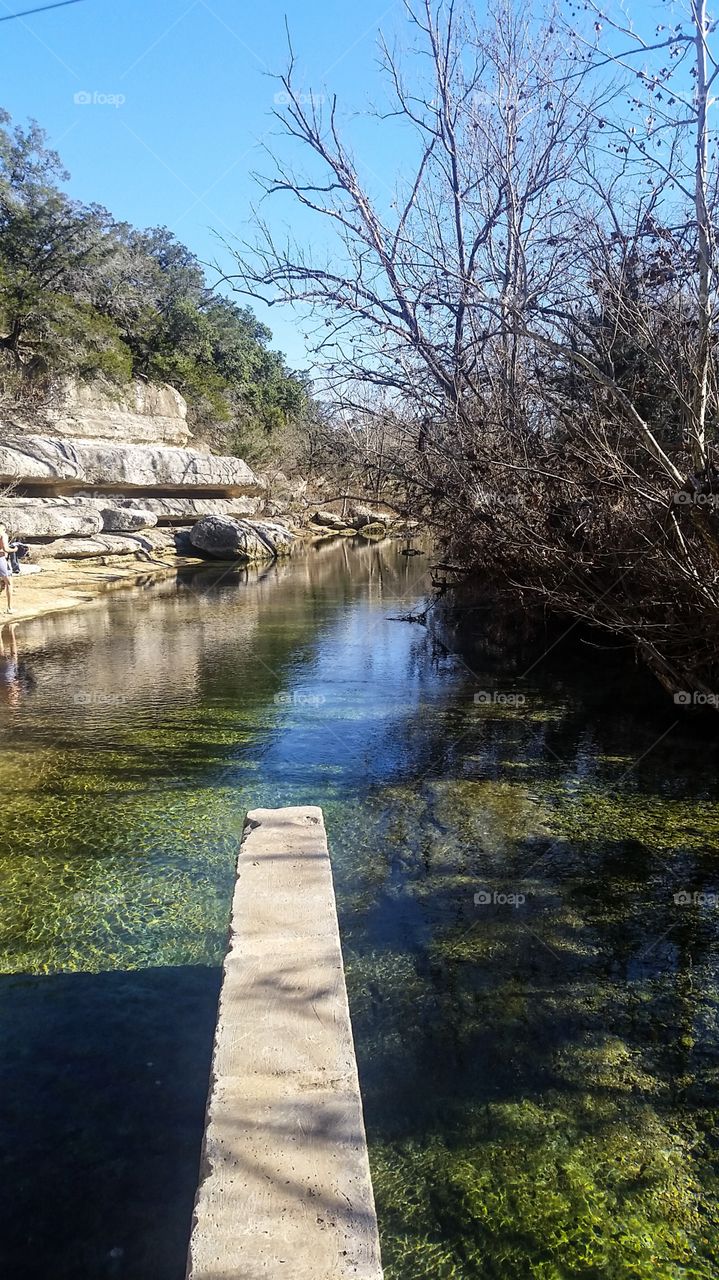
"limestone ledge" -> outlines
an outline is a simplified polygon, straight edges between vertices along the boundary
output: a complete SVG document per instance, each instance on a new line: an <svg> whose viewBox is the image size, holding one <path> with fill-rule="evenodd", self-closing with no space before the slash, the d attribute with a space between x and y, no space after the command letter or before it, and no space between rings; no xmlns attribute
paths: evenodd
<svg viewBox="0 0 719 1280"><path fill-rule="evenodd" d="M89 494L72 496L30 497L0 496L0 521L19 539L91 535L97 532L132 532L157 526L170 527L191 526L206 515L236 518L254 518L264 502L261 497L240 496L233 499L154 498L140 495L133 498L109 493L100 497Z"/></svg>
<svg viewBox="0 0 719 1280"><path fill-rule="evenodd" d="M205 515L226 516L237 518L252 517L258 513L264 501L262 496L241 495L236 498L173 497L169 498L147 497L130 498L123 496L113 500L115 506L133 508L139 504L142 508L156 514L158 525L190 525Z"/></svg>
<svg viewBox="0 0 719 1280"><path fill-rule="evenodd" d="M119 445L100 440L70 439L39 435L6 435L0 445L0 485L44 485L51 489L90 487L105 490L139 491L152 497L153 491L184 490L190 495L195 491L213 491L221 496L262 493L262 486L246 463L239 458L216 456L186 448L150 445Z"/></svg>

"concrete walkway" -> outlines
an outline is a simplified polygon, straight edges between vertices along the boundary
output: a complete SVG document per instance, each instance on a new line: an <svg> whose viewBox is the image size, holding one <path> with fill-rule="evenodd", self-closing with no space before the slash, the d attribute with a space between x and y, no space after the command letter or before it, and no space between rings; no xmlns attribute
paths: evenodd
<svg viewBox="0 0 719 1280"><path fill-rule="evenodd" d="M313 806L249 812L240 852L229 950L225 962L201 1172L189 1258L189 1280L381 1280L380 1251L342 959L333 884L322 812Z"/></svg>

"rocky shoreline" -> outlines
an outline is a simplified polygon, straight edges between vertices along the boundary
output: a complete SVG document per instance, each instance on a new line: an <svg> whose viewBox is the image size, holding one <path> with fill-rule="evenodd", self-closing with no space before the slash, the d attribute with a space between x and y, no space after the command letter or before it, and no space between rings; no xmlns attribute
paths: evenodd
<svg viewBox="0 0 719 1280"><path fill-rule="evenodd" d="M385 537L388 531L411 532L389 509L352 506L341 500L318 506L306 478L289 478L280 471L257 475L241 458L217 456L205 447L191 445L184 399L170 386L152 387L139 382L121 392L105 384L67 383L60 388L51 406L23 418L12 412L2 412L0 454L0 519L14 540L29 548L15 584L14 618L21 620L60 608L72 608L114 587L170 574L182 567L209 561L242 564L269 562L288 555L302 541L340 536ZM323 492L322 479L313 481L314 494Z"/></svg>
<svg viewBox="0 0 719 1280"><path fill-rule="evenodd" d="M139 559L137 554L122 556L117 555L64 559L42 559L34 552L32 565L41 571L31 574L25 571L14 577L14 608L11 617L0 616L0 623L20 623L52 613L91 605L112 590L137 589L175 576L184 569L198 568L209 563L209 558L198 553L183 555L176 553L164 560L156 556ZM318 532L305 527L294 531L291 548L334 540L338 534L326 528ZM233 558L214 561L218 566L259 565L260 561L244 561ZM264 563L271 564L272 560L268 557ZM353 529L355 536L362 537Z"/></svg>

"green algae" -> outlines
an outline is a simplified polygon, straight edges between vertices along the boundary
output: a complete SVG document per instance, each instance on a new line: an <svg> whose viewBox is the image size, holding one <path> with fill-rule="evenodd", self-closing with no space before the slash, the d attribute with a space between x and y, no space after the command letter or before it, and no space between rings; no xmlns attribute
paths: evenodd
<svg viewBox="0 0 719 1280"><path fill-rule="evenodd" d="M446 1276L507 1278L592 1277L712 1277L719 1244L719 1220L715 1212L707 1214L706 1187L697 1181L691 1135L670 1130L651 1108L633 1108L629 1116L616 1109L596 1119L596 1129L589 1133L577 1124L577 1112L556 1093L539 1104L528 1101L489 1107L481 1114L467 1113L462 1138L452 1143L437 1136L421 1146L412 1142L372 1145L372 1173L380 1217L391 1225L389 1249L385 1244L385 1274L389 1280L427 1274L435 1263Z"/></svg>
<svg viewBox="0 0 719 1280"><path fill-rule="evenodd" d="M373 1177L380 1218L387 1280L440 1276L462 1280L567 1277L713 1278L719 1253L716 1156L716 981L707 940L694 935L691 979L682 984L676 971L676 943L688 925L677 915L663 857L647 858L671 850L679 860L692 853L693 874L711 870L719 829L716 807L662 794L601 795L595 786L563 803L550 772L527 787L505 781L432 780L417 792L385 789L382 831L392 865L402 868L398 900L409 893L435 924L419 956L368 953L347 968L352 1007L365 1066ZM415 1087L410 1064L434 1054L439 1083L425 1076L433 1097L422 1109L423 1135L387 1137L370 1125L384 1073L402 1075L409 1090ZM631 982L606 972L611 947L638 940L634 953L649 966ZM475 908L472 896L479 884L520 888L526 901L516 908ZM448 1088L440 1065L443 1046L458 1067ZM501 1088L519 1096L496 1102L492 1068L499 1064ZM670 949L672 965L662 968L662 947ZM709 933L716 939L716 919L709 917ZM477 1092L486 1096L482 1107L471 1100ZM404 1127L385 1116L386 1128ZM476 1054L476 1075L466 1066Z"/></svg>
<svg viewBox="0 0 719 1280"><path fill-rule="evenodd" d="M383 620L398 609L364 603L367 580L342 570L324 596L321 583L258 615L254 639L239 643L236 601L218 608L217 635L204 634L189 687L178 692L170 660L154 701L89 713L49 702L0 755L2 855L0 859L0 969L4 974L119 973L219 965L224 951L237 843L248 806L322 803L330 838L387 1280L625 1280L710 1280L719 1254L716 1141L719 1100L718 911L675 905L676 890L712 886L719 831L711 762L685 746L672 764L646 750L661 729L601 723L580 680L571 694L552 677L528 690L526 705L476 705L461 671L440 672L419 629ZM65 658L50 672L61 700ZM170 656L180 633L170 627Z"/></svg>

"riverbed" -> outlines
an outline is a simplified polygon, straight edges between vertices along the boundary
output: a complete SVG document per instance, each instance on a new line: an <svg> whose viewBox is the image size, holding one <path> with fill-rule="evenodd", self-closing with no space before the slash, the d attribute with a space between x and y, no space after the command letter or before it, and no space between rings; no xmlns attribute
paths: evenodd
<svg viewBox="0 0 719 1280"><path fill-rule="evenodd" d="M197 1176L214 1020L239 835L247 807L321 804L329 834L387 1280L540 1280L715 1277L719 1247L717 1204L719 835L714 744L627 659L565 641L520 638L488 609L476 613L474 642L449 653L429 628L402 619L422 605L430 588L428 556L403 557L400 544L358 545L343 541L306 548L289 562L260 571L210 569L107 598L84 610L48 616L17 627L0 689L0 886L0 1132L0 1268L15 1280L182 1280Z"/></svg>

